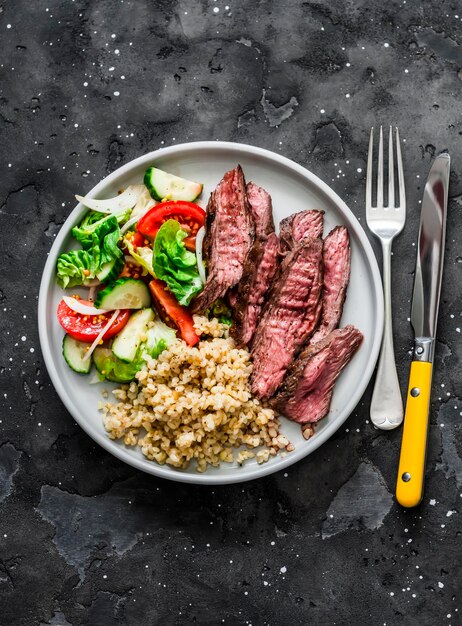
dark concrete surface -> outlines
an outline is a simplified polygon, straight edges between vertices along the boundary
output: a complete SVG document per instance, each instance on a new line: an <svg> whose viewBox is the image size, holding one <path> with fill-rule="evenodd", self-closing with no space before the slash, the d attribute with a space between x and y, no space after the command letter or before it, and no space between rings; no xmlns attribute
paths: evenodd
<svg viewBox="0 0 462 626"><path fill-rule="evenodd" d="M461 624L462 398L461 368L462 180L462 8L459 1L257 1L96 1L0 1L0 204L2 267L1 288L0 543L0 624L5 625L271 624L420 625ZM425 179L433 156L445 148L453 155L444 282L438 336L425 497L419 509L404 511L392 500L401 432L379 433L368 421L370 388L344 428L317 452L285 472L251 483L212 489L179 485L140 474L97 447L69 416L52 388L40 352L35 316L41 271L53 239L73 206L73 194L85 192L107 174L137 156L166 144L207 139L231 140L269 148L305 165L333 187L364 223L365 158L370 125L398 124L403 136L408 205L408 222L394 249L394 307L396 352L403 391L406 385L412 336L408 321L420 203Z"/></svg>

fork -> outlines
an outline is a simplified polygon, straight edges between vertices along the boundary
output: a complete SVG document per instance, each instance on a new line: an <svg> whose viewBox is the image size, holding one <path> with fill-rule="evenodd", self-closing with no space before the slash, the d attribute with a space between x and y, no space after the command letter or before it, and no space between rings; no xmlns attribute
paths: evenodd
<svg viewBox="0 0 462 626"><path fill-rule="evenodd" d="M399 200L397 206L395 200L393 135L392 128L390 125L388 148L388 190L387 207L384 203L383 158L383 132L380 126L377 177L377 199L376 206L372 207L372 173L374 128L371 128L368 156L366 184L366 219L370 231L380 239L383 253L383 283L385 310L383 336L375 383L371 402L370 415L373 424L380 429L389 430L396 428L402 423L404 414L402 398L399 385L394 354L391 297L391 259L392 241L403 229L406 217L406 206L403 168L398 127L396 130L396 147Z"/></svg>

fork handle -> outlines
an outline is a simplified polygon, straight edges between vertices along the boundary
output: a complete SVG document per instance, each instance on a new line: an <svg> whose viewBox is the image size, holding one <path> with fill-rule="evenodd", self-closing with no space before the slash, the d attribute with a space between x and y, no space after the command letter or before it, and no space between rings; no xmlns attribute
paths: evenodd
<svg viewBox="0 0 462 626"><path fill-rule="evenodd" d="M383 263L383 284L385 308L384 325L384 330L378 366L371 403L370 412L371 421L378 429L389 430L396 428L402 423L404 414L402 398L397 373L394 353L392 321L391 292L391 240L382 241Z"/></svg>

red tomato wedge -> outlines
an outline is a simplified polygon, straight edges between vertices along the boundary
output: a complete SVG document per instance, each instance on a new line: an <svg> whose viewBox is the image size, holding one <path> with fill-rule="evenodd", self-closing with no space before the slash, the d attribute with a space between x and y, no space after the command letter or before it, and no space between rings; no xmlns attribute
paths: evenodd
<svg viewBox="0 0 462 626"><path fill-rule="evenodd" d="M58 305L57 314L58 320L63 329L76 340L88 343L92 343L98 336L113 314L113 310L104 314L92 316L88 315L83 315L74 311L62 300ZM119 332L127 323L131 313L131 310L121 310L115 321L103 336L103 340L108 339ZM82 304L94 306L93 302L81 299Z"/></svg>
<svg viewBox="0 0 462 626"><path fill-rule="evenodd" d="M195 331L192 316L187 308L179 304L173 294L166 289L164 282L154 278L149 284L149 287L154 303L156 309L163 320L177 328L181 337L188 345L193 346L199 342L199 337Z"/></svg>
<svg viewBox="0 0 462 626"><path fill-rule="evenodd" d="M157 205L147 212L137 223L137 231L142 234L149 237L154 238L162 224L169 219L175 219L188 231L189 235L184 240L185 246L190 250L195 251L195 242L197 231L204 225L206 213L201 207L196 204L185 201L167 201Z"/></svg>

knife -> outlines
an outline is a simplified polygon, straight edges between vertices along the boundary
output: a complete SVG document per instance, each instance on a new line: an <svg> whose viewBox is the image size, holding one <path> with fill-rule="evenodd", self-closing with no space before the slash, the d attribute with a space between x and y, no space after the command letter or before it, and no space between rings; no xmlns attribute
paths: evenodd
<svg viewBox="0 0 462 626"><path fill-rule="evenodd" d="M411 322L415 336L413 359L411 365L400 456L396 490L397 501L404 507L414 507L422 501L424 480L434 351L443 268L450 165L450 155L442 152L435 160L432 166L425 186L422 204L418 246L411 313Z"/></svg>

